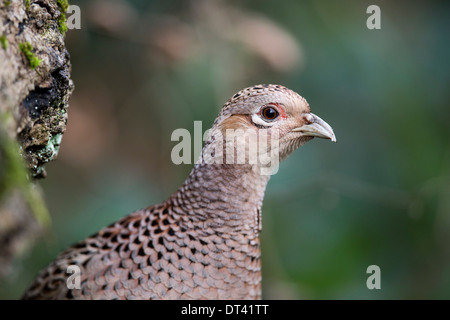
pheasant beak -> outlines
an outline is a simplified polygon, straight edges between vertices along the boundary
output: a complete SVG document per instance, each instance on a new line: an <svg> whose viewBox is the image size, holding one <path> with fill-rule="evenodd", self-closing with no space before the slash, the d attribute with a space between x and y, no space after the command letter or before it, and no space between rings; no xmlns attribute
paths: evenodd
<svg viewBox="0 0 450 320"><path fill-rule="evenodd" d="M303 114L303 118L306 123L300 127L295 128L291 131L295 132L299 132L303 133L303 136L308 136L329 139L334 142L336 142L336 137L331 126L319 117L311 113Z"/></svg>

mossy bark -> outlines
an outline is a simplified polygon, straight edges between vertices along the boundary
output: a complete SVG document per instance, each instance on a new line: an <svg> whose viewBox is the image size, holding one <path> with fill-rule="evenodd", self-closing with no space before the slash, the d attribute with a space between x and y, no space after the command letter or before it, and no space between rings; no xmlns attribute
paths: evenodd
<svg viewBox="0 0 450 320"><path fill-rule="evenodd" d="M38 188L35 184L35 179L45 177L44 165L55 158L66 126L68 101L73 89L73 84L70 78L70 65L69 56L64 43L64 35L60 30L61 9L56 0L33 0L29 1L17 0L0 0L0 36L2 44L0 48L0 277L6 274L14 258L32 242L49 219Z"/></svg>

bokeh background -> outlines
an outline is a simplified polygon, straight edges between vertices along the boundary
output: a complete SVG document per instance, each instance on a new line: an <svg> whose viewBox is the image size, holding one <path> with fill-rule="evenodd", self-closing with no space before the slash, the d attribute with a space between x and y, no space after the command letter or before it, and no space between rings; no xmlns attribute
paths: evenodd
<svg viewBox="0 0 450 320"><path fill-rule="evenodd" d="M339 1L261 0L257 1L181 0L72 0L81 10L81 30L69 30L67 38L76 89L70 102L69 121L58 159L47 166L48 177L41 182L52 218L52 226L30 252L17 262L12 272L0 285L0 298L19 298L36 273L62 250L130 212L164 200L182 184L192 165L174 165L171 161L171 132L179 127L193 131L194 120L203 120L203 131L209 128L223 103L238 90L257 83L280 83L305 96L313 111L334 127L338 144L315 139L289 157L269 183L264 201L262 241L264 297L272 299L450 299L450 31L450 2L416 1ZM381 30L368 30L366 7L376 3L381 9ZM381 290L367 290L368 265L378 265L381 269Z"/></svg>

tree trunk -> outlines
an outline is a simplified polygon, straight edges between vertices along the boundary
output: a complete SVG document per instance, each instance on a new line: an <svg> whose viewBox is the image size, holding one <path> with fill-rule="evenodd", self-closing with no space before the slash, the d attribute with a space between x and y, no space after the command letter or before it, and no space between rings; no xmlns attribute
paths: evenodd
<svg viewBox="0 0 450 320"><path fill-rule="evenodd" d="M11 267L14 258L32 243L49 220L48 213L35 183L35 179L45 177L44 164L56 158L62 136L66 128L68 100L73 90L73 84L70 78L70 65L69 56L64 44L65 16L63 12L67 10L67 0L0 0L0 278L6 274Z"/></svg>

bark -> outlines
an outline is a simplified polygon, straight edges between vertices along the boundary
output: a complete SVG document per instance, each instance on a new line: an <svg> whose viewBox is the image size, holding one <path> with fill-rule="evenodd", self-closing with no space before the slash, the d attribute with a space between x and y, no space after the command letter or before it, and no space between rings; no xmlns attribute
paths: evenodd
<svg viewBox="0 0 450 320"><path fill-rule="evenodd" d="M44 165L56 157L66 125L68 100L73 90L73 84L70 78L70 65L69 56L64 43L64 1L50 0L0 0L0 277L8 272L15 257L25 250L39 234L48 219L48 215L35 180L46 176Z"/></svg>

